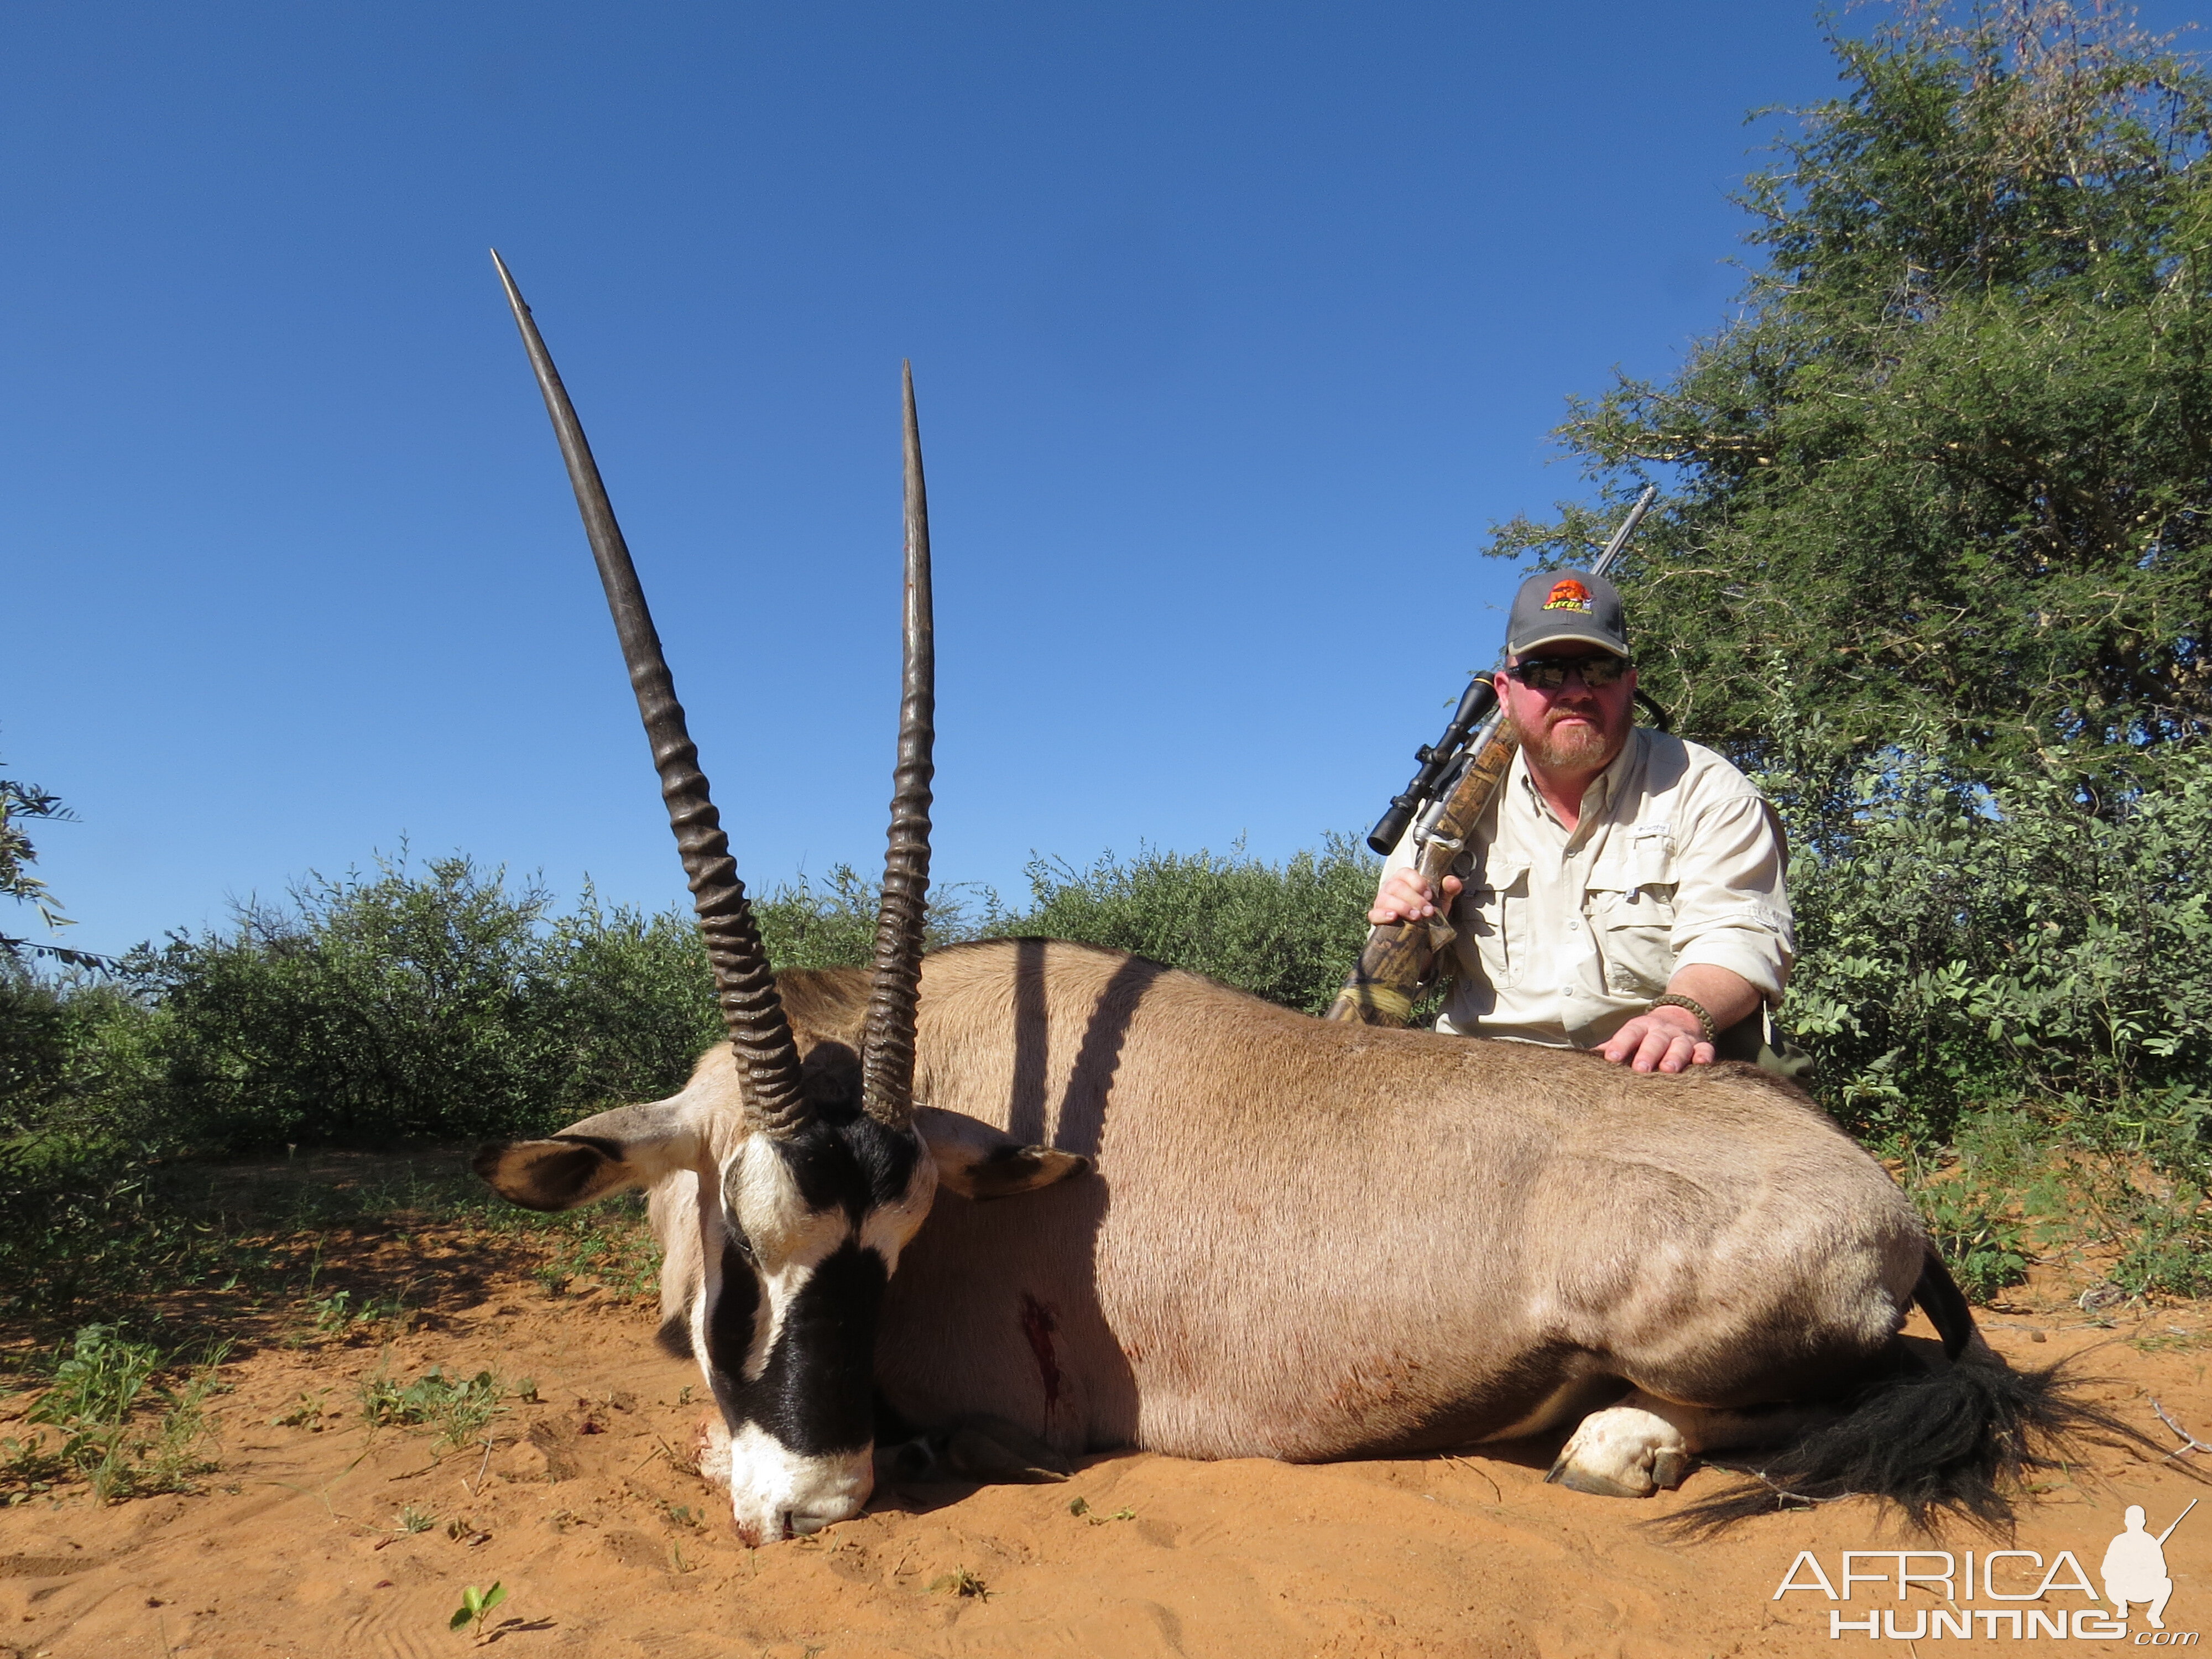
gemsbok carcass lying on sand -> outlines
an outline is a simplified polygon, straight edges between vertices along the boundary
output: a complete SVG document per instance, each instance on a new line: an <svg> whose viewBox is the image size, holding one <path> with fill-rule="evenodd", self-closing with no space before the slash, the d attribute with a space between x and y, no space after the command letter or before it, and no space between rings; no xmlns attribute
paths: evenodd
<svg viewBox="0 0 2212 1659"><path fill-rule="evenodd" d="M738 1531L762 1543L853 1516L871 1495L875 1395L915 1425L986 1424L1068 1454L1132 1445L1186 1456L1322 1460L1466 1445L1574 1424L1553 1475L1578 1491L1635 1497L1679 1484L1699 1453L1755 1450L1762 1478L1686 1512L1699 1524L1850 1491L1994 1521L2007 1514L2000 1483L2036 1459L2035 1440L2107 1419L1990 1352L1914 1210L1887 1173L1790 1086L1740 1065L1641 1075L1581 1054L1322 1022L1121 952L1020 939L921 953L934 692L926 503L910 374L906 387L905 671L888 864L873 970L770 973L635 574L582 433L527 308L499 267L555 424L621 635L700 917L729 1032L673 1098L601 1113L550 1138L484 1149L477 1168L507 1198L552 1210L644 1187L665 1254L663 1340L696 1358L714 1396ZM1897 1334L1914 1301L1929 1314L1950 1363L1921 1359Z"/></svg>

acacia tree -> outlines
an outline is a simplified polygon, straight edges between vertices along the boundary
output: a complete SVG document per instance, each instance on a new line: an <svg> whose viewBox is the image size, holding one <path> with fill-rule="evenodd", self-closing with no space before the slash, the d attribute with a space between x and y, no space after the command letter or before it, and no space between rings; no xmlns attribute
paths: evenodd
<svg viewBox="0 0 2212 1659"><path fill-rule="evenodd" d="M1774 764L1778 729L1811 741L1838 776L1901 740L1947 755L1954 775L1984 781L2039 763L2088 778L2122 763L2134 782L2172 744L2212 729L2212 83L2195 63L2096 0L2011 0L1961 7L1907 2L1864 40L1831 34L1845 94L1807 111L1743 195L1767 262L1751 276L1736 319L1694 349L1664 385L1625 379L1601 398L1576 401L1559 435L1615 503L1650 478L1672 490L1625 572L1648 689L1686 715L1686 730L1757 769ZM1492 552L1584 557L1604 514L1568 507L1557 521L1503 526Z"/></svg>
<svg viewBox="0 0 2212 1659"><path fill-rule="evenodd" d="M1606 500L1499 529L1492 553L1579 561L1647 479L1668 492L1623 571L1647 687L1683 717L1683 729L1759 774L1789 827L1801 954L1784 1018L1819 1059L1818 1092L1863 1131L1940 1140L1971 1109L2026 1103L2087 1133L2118 1133L2212 1188L2212 1036L2203 1018L2212 945L2212 83L2197 64L2099 0L1903 0L1864 38L1831 33L1843 94L1797 116L1743 195L1760 253L1734 317L1662 383L1628 380L1573 405L1559 435Z"/></svg>

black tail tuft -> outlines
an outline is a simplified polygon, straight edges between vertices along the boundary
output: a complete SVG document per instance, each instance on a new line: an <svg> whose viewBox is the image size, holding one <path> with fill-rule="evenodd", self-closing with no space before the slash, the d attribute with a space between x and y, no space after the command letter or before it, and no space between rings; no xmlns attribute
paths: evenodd
<svg viewBox="0 0 2212 1659"><path fill-rule="evenodd" d="M1940 1519L1959 1519L1993 1532L2008 1530L2014 1516L2006 1490L2032 1472L2078 1458L2075 1443L2086 1437L2115 1439L2156 1451L2148 1437L2078 1396L2081 1382L2063 1362L2041 1369L2016 1370L1978 1343L1956 1363L1932 1369L1918 1366L1900 1349L1893 1351L1899 1363L1865 1385L1838 1419L1776 1451L1758 1466L1737 1469L1754 1479L1680 1510L1658 1524L1678 1535L1703 1538L1756 1515L1857 1495L1895 1504L1915 1528L1928 1531Z"/></svg>

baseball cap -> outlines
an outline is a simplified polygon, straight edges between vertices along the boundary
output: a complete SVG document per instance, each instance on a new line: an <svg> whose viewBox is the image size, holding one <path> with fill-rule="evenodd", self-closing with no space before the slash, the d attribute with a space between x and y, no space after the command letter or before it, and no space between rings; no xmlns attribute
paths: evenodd
<svg viewBox="0 0 2212 1659"><path fill-rule="evenodd" d="M1606 578L1580 570L1540 572L1528 578L1519 589L1510 611L1506 642L1507 653L1517 658L1549 645L1574 641L1593 643L1624 658L1630 656L1622 601L1617 590Z"/></svg>

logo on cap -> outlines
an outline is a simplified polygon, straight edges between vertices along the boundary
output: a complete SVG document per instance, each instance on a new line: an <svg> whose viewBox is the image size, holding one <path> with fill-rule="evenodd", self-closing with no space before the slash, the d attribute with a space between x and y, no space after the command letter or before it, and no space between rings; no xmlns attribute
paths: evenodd
<svg viewBox="0 0 2212 1659"><path fill-rule="evenodd" d="M1587 613L1593 610L1589 589L1581 582L1572 580L1563 580L1553 586L1543 606L1544 611L1575 611Z"/></svg>

